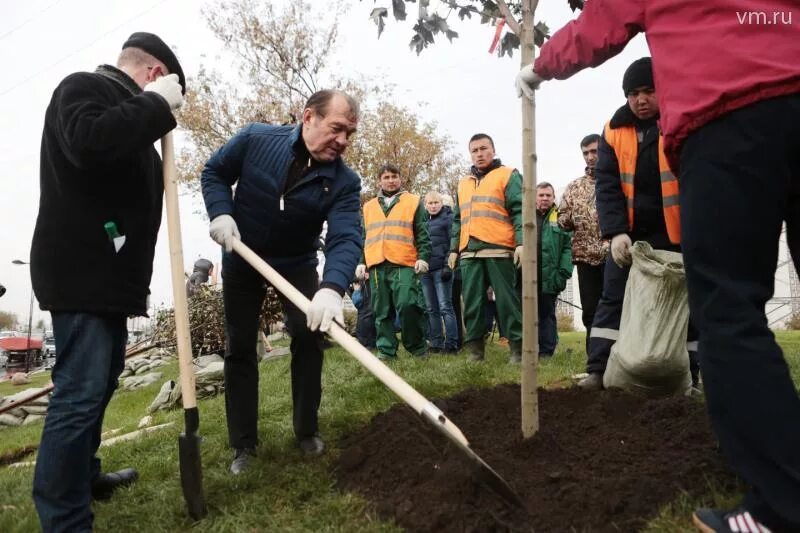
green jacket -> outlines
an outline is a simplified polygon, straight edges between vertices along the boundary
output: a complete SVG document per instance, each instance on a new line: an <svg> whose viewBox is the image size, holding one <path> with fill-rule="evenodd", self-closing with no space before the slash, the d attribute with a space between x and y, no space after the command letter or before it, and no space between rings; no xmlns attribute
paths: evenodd
<svg viewBox="0 0 800 533"><path fill-rule="evenodd" d="M564 290L568 281L571 277L573 268L571 247L572 233L562 229L557 225L558 213L555 205L545 214L541 234L541 244L542 256L540 268L541 276L539 283L544 294L558 294Z"/></svg>
<svg viewBox="0 0 800 533"><path fill-rule="evenodd" d="M420 197L420 202L415 212L414 221L414 233L415 245L419 259L429 263L431 254L431 243L428 222L428 214L424 204L424 199ZM386 217L399 199L406 191L399 191L393 198L388 207L381 199L379 203ZM362 230L362 243L366 240L366 229L362 210L361 222ZM363 265L365 262L365 258L362 244L362 250L360 261ZM379 198L383 198L383 194L379 191L377 195Z"/></svg>

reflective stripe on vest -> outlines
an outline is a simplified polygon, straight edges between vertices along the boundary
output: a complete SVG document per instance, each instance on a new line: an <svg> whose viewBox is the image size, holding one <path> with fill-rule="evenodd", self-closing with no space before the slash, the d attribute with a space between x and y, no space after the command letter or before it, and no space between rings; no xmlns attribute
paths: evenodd
<svg viewBox="0 0 800 533"><path fill-rule="evenodd" d="M458 196L461 228L459 243L459 251L466 249L470 237L474 237L488 243L510 248L515 248L515 239L513 222L505 207L505 190L514 169L503 166L491 171L478 183L477 179L471 176L466 177L461 180L458 187Z"/></svg>
<svg viewBox="0 0 800 533"><path fill-rule="evenodd" d="M387 261L394 264L413 267L418 257L414 239L414 222L416 211L420 203L420 197L410 193L402 193L389 212L388 216L384 215L380 198L375 198L366 203L363 208L363 212L366 235L364 246L365 261L368 268Z"/></svg>
<svg viewBox="0 0 800 533"><path fill-rule="evenodd" d="M629 231L633 229L634 217L634 177L638 154L638 140L636 131L633 126L628 126L612 129L609 122L605 125L604 134L606 141L614 150L618 161L622 191L626 199ZM663 148L663 136L659 135L658 152L663 211L669 240L674 244L680 243L680 213L678 180L669 167Z"/></svg>

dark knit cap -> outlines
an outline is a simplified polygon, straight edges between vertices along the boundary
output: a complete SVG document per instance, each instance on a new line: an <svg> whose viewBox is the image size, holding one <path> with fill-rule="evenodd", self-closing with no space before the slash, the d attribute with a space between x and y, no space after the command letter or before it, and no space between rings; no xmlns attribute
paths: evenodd
<svg viewBox="0 0 800 533"><path fill-rule="evenodd" d="M623 90L626 96L634 89L641 87L646 87L655 88L653 79L652 68L652 61L650 57L643 57L633 62L627 69L624 74L622 84Z"/></svg>
<svg viewBox="0 0 800 533"><path fill-rule="evenodd" d="M181 85L183 94L185 94L186 88L185 77L179 61L173 52L165 42L155 34L144 32L136 32L131 35L122 47L123 50L131 47L140 49L151 55L163 63L167 68L170 74L177 74Z"/></svg>

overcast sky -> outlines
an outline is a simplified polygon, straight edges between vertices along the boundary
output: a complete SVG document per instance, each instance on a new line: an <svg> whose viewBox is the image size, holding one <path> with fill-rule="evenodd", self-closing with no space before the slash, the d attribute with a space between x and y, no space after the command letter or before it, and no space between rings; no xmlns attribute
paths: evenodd
<svg viewBox="0 0 800 533"><path fill-rule="evenodd" d="M220 55L221 46L207 28L200 8L216 2L192 0L29 0L25 2L3 1L0 20L0 61L5 75L0 80L0 183L2 243L0 247L0 281L8 290L0 300L0 310L15 312L22 321L27 317L31 290L28 267L12 265L12 259L28 260L39 197L38 160L43 116L53 90L62 78L75 71L92 70L100 63L114 63L122 43L134 31L148 31L158 34L175 50L188 77L195 75L200 65L224 69L227 62ZM372 79L383 79L396 86L396 102L415 110L424 121L436 121L441 131L454 139L466 158L467 139L478 131L493 135L499 155L507 165L519 166L521 159L520 105L512 83L520 66L518 57L501 59L487 53L495 29L471 20L459 21L454 14L449 21L460 36L451 44L444 40L418 56L408 50L412 23L390 20L380 40L376 39L376 28L367 15L374 5L390 5L390 1L362 2L351 0L349 12L341 22L340 43L335 55L336 68ZM577 142L587 133L598 132L616 108L625 103L620 80L625 69L633 60L649 54L643 37L636 37L621 54L598 69L584 71L567 81L545 83L537 94L537 122L538 180L553 182L558 191L582 173L583 164ZM198 198L182 197L183 245L187 271L199 255L219 262L219 250L208 236L207 221L195 212L203 206ZM171 303L170 272L164 221L157 248L151 289L154 303ZM565 0L541 1L537 16L554 31L573 17ZM49 318L35 306L34 319ZM415 6L409 4L409 18L414 18Z"/></svg>

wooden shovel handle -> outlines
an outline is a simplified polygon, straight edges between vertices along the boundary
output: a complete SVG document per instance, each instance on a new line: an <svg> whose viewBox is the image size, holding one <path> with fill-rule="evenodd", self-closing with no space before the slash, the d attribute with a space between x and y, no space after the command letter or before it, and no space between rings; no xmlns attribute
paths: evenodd
<svg viewBox="0 0 800 533"><path fill-rule="evenodd" d="M370 372L396 394L416 412L439 427L449 437L458 441L464 446L469 447L468 441L459 428L446 417L428 400L397 375L341 327L334 322L328 332L338 343ZM233 238L233 249L271 284L305 314L310 303L304 295L287 281L240 240Z"/></svg>
<svg viewBox="0 0 800 533"><path fill-rule="evenodd" d="M188 305L184 283L184 268L177 183L172 132L168 132L161 140L165 197L174 305L174 312L179 362L179 368L183 408L188 409L196 407L195 379L192 367L191 343L188 314Z"/></svg>

